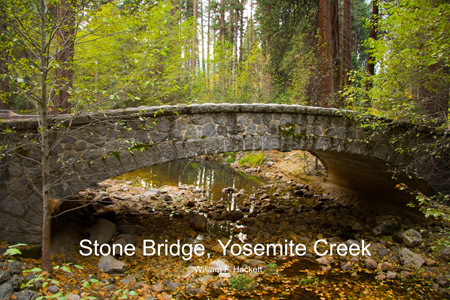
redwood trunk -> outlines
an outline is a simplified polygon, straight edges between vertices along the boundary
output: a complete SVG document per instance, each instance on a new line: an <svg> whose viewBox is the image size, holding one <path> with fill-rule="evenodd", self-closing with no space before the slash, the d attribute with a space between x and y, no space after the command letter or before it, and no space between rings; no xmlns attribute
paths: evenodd
<svg viewBox="0 0 450 300"><path fill-rule="evenodd" d="M321 81L321 97L319 100L319 105L326 107L330 106L331 101L339 87L339 29L338 6L338 0L320 0L319 5L319 20L320 42L320 59Z"/></svg>
<svg viewBox="0 0 450 300"><path fill-rule="evenodd" d="M72 1L68 0L61 0L61 2L57 9L57 24L58 28L56 36L57 50L56 57L57 67L55 70L55 79L56 84L55 88L55 92L53 96L53 105L52 112L53 114L62 113L70 113L69 97L70 91L73 87L73 63L74 51L75 29L75 14Z"/></svg>
<svg viewBox="0 0 450 300"><path fill-rule="evenodd" d="M352 38L351 40L351 0L344 0L343 5L343 30L342 53L342 73L341 77L342 81L342 85L348 85L349 81L349 73L352 68L351 53Z"/></svg>

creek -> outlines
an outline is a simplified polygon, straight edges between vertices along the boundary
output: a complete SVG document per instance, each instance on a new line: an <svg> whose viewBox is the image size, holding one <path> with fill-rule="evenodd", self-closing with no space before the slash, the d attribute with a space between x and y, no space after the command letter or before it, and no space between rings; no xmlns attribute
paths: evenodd
<svg viewBox="0 0 450 300"><path fill-rule="evenodd" d="M133 172L127 173L115 178L115 180L122 180L136 187L157 189L166 186L181 187L188 186L193 187L195 191L207 200L207 203L215 203L220 201L224 202L228 210L238 210L242 204L243 197L237 197L237 195L248 195L256 192L260 186L266 182L264 178L239 172L228 165L220 163L216 161L198 160L177 160L137 170ZM225 191L241 191L241 194L234 193Z"/></svg>

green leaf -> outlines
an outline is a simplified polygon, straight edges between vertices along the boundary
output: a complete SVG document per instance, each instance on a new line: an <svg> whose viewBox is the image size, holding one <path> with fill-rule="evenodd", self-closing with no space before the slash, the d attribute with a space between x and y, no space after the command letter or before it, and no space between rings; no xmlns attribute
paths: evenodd
<svg viewBox="0 0 450 300"><path fill-rule="evenodd" d="M65 266L62 266L61 269L66 272L71 273L72 271L69 267Z"/></svg>
<svg viewBox="0 0 450 300"><path fill-rule="evenodd" d="M37 267L36 267L32 269L31 268L30 272L42 272L42 269Z"/></svg>
<svg viewBox="0 0 450 300"><path fill-rule="evenodd" d="M4 254L5 256L10 255L10 256L13 255L22 254L22 253L19 249L13 248L9 248L11 249L6 250Z"/></svg>

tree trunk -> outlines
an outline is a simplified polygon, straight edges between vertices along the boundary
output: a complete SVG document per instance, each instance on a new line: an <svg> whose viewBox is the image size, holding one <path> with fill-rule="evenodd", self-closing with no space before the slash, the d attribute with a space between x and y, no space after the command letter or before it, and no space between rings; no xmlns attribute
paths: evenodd
<svg viewBox="0 0 450 300"><path fill-rule="evenodd" d="M51 216L48 205L48 201L50 197L50 175L49 152L49 135L48 112L48 105L47 84L46 82L48 71L47 39L46 30L47 4L45 0L40 0L40 13L41 17L40 26L41 43L39 57L40 55L40 68L41 73L40 80L41 90L39 102L41 141L41 165L42 187L42 204L43 212L42 235L42 269L48 272L52 272L51 255L51 250L50 246L51 240Z"/></svg>
<svg viewBox="0 0 450 300"><path fill-rule="evenodd" d="M319 105L326 107L330 105L333 98L339 87L339 29L338 0L320 0L319 5L319 20L320 42L320 59L321 81L321 96L319 100Z"/></svg>
<svg viewBox="0 0 450 300"><path fill-rule="evenodd" d="M370 38L373 40L377 40L377 29L378 25L379 11L378 0L373 0L372 3L372 17L370 34ZM375 75L375 59L371 53L370 51L369 54L368 67L367 67L369 75Z"/></svg>
<svg viewBox="0 0 450 300"><path fill-rule="evenodd" d="M241 4L240 11L240 21L239 19L240 24L240 28L239 47L239 66L242 62L243 56L243 49L244 31L244 8L243 4Z"/></svg>
<svg viewBox="0 0 450 300"><path fill-rule="evenodd" d="M238 9L239 1L237 0L235 2L235 7L234 26L234 51L233 70L235 78L235 84L237 84L238 64L238 31L239 11L239 7Z"/></svg>
<svg viewBox="0 0 450 300"><path fill-rule="evenodd" d="M75 30L75 14L73 4L71 0L61 0L61 2L57 8L57 25L56 42L57 46L55 60L56 58L57 66L55 69L55 92L53 96L53 107L51 113L55 114L60 113L70 113L69 97L70 91L73 87L73 62L74 52Z"/></svg>
<svg viewBox="0 0 450 300"><path fill-rule="evenodd" d="M351 33L352 32L351 23L352 16L351 15L351 0L344 0L343 5L343 28L342 51L342 71L341 80L342 78L341 85L343 86L348 85L349 81L349 75L348 75L352 68L351 51L352 44Z"/></svg>
<svg viewBox="0 0 450 300"><path fill-rule="evenodd" d="M206 67L205 56L204 34L204 26L203 13L204 15L203 6L203 1L200 1L200 9L201 15L200 13L201 27L201 64L203 73L205 74Z"/></svg>
<svg viewBox="0 0 450 300"><path fill-rule="evenodd" d="M222 42L226 41L225 40L225 0L221 0L220 9L220 25L219 40Z"/></svg>
<svg viewBox="0 0 450 300"><path fill-rule="evenodd" d="M208 12L207 31L207 36L206 55L206 65L207 71L206 70L207 85L209 89L210 80L210 76L211 72L210 67L211 64L210 59L210 55L211 35L211 2L212 1L208 0Z"/></svg>
<svg viewBox="0 0 450 300"><path fill-rule="evenodd" d="M194 77L196 73L196 69L197 49L197 0L193 0L193 19L192 38L191 59L192 61L191 66L192 70L192 74Z"/></svg>
<svg viewBox="0 0 450 300"><path fill-rule="evenodd" d="M7 55L5 51L0 54L0 109L10 109L10 87L9 82L7 78L3 79L3 75L8 74L7 65ZM2 33L7 33L6 16L6 12L3 4L0 8L0 29Z"/></svg>

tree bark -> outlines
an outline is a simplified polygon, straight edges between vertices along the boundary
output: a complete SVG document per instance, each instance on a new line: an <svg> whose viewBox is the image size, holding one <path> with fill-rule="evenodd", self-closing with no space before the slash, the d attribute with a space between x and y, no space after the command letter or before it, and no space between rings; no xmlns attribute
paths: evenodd
<svg viewBox="0 0 450 300"><path fill-rule="evenodd" d="M53 96L53 105L51 113L53 114L62 113L70 113L70 106L69 101L70 92L73 87L73 64L74 52L75 30L75 20L74 3L70 0L61 0L61 2L57 8L57 31L56 36L57 52L55 57L57 64L55 71L55 92Z"/></svg>
<svg viewBox="0 0 450 300"><path fill-rule="evenodd" d="M211 72L210 67L211 64L210 59L210 55L211 35L211 2L212 1L208 0L208 12L207 31L207 36L206 55L206 68L207 68L206 72L207 85L209 89L210 80L210 76Z"/></svg>
<svg viewBox="0 0 450 300"><path fill-rule="evenodd" d="M40 13L41 17L40 26L41 43L39 52L41 73L40 80L40 85L41 89L39 103L41 142L41 165L42 187L42 204L43 212L42 235L42 269L48 272L52 272L51 255L51 215L49 210L48 203L50 196L50 175L49 152L50 141L49 140L48 107L47 82L48 70L47 39L46 30L47 4L45 0L40 0Z"/></svg>
<svg viewBox="0 0 450 300"><path fill-rule="evenodd" d="M373 40L377 40L377 31L378 25L379 11L378 0L372 0L372 17L370 34L370 38ZM367 68L370 75L375 75L375 59L371 53L370 51L369 53L369 57L368 64Z"/></svg>
<svg viewBox="0 0 450 300"><path fill-rule="evenodd" d="M193 0L193 18L192 39L191 58L192 62L191 65L192 71L192 75L195 76L196 72L197 49L197 0Z"/></svg>
<svg viewBox="0 0 450 300"><path fill-rule="evenodd" d="M225 0L221 0L220 9L220 23L219 40L222 42L226 41L225 40Z"/></svg>
<svg viewBox="0 0 450 300"><path fill-rule="evenodd" d="M319 13L320 49L321 90L321 96L319 100L319 106L328 107L331 103L331 101L339 87L339 28L338 5L338 0L320 0L319 5Z"/></svg>
<svg viewBox="0 0 450 300"><path fill-rule="evenodd" d="M3 75L8 75L7 64L7 54L3 51L0 55L0 109L10 109L10 87L9 82L7 78L3 79ZM6 21L6 12L3 4L0 8L0 29L3 34L6 34L7 30Z"/></svg>
<svg viewBox="0 0 450 300"><path fill-rule="evenodd" d="M343 86L348 85L349 81L349 73L352 69L351 50L352 43L351 34L352 30L351 25L351 21L352 17L351 12L351 0L344 0L343 5L343 28L342 51L342 71L341 80L342 78L341 85Z"/></svg>
<svg viewBox="0 0 450 300"><path fill-rule="evenodd" d="M204 13L203 9L204 9L203 1L200 1L200 14L201 38L201 64L203 73L205 74L206 70L205 54L204 35L204 22L203 17Z"/></svg>

